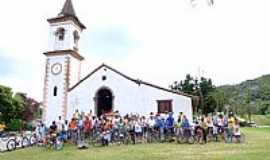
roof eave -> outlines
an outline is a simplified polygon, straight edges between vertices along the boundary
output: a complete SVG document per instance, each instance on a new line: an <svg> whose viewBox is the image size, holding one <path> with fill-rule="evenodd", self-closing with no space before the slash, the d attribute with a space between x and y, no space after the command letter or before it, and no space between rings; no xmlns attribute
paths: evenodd
<svg viewBox="0 0 270 160"><path fill-rule="evenodd" d="M134 83L146 85L154 88L168 92L182 96L185 96L191 98L196 97L192 95L190 95L185 93L172 90L152 84L144 81L132 78L126 75L111 67L105 64L103 64L101 65L94 70L89 74L82 79L80 81L70 88L69 89L68 91L72 91L74 89L78 86L84 81L95 73L100 69L103 67L105 67L120 75L125 78L129 80L134 82Z"/></svg>
<svg viewBox="0 0 270 160"><path fill-rule="evenodd" d="M79 61L83 61L85 58L78 53L77 51L71 50L59 50L57 51L51 51L43 53L44 55L49 56L64 55L70 55L75 58L79 60Z"/></svg>
<svg viewBox="0 0 270 160"><path fill-rule="evenodd" d="M60 16L52 18L47 19L48 22L51 23L56 23L63 22L69 20L73 21L75 24L79 26L82 30L86 29L86 26L82 23L80 21L77 17L64 15L65 16L61 15L63 16Z"/></svg>

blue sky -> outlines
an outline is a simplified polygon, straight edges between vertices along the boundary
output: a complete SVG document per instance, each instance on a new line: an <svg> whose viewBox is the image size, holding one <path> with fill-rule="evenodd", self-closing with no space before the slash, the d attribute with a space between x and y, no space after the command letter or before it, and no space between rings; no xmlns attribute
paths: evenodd
<svg viewBox="0 0 270 160"><path fill-rule="evenodd" d="M4 56L3 51L0 50L0 65L1 63L0 71L0 75L3 76L8 76L13 73L15 72L16 66L15 68L16 64L16 60L15 62L13 59L3 56L3 54Z"/></svg>
<svg viewBox="0 0 270 160"><path fill-rule="evenodd" d="M215 0L215 6L209 7L206 0L196 0L195 4L191 5L189 0L86 0L73 0L76 12L81 21L87 26L80 41L80 53L87 59L83 62L82 74L86 75L102 63L106 63L132 77L142 79L161 86L167 87L176 80L182 80L188 72L195 76L203 75L207 77L211 77L216 85L235 84L248 79L252 79L262 75L270 73L269 53L270 31L270 0ZM9 0L0 4L0 18L2 23L0 33L0 84L10 86L16 91L26 92L30 96L42 101L43 80L45 69L45 57L42 53L48 50L49 25L45 19L54 17L60 12L65 0L29 0L25 1Z"/></svg>

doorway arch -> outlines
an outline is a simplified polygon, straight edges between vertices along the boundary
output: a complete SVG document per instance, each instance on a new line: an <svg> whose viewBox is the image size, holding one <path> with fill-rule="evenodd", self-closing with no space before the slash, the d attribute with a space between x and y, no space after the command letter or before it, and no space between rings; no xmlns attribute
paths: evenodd
<svg viewBox="0 0 270 160"><path fill-rule="evenodd" d="M96 92L95 96L94 100L95 98L95 106L96 114L98 117L102 115L103 114L105 114L113 111L113 106L114 96L112 90L107 87L103 87L101 88Z"/></svg>

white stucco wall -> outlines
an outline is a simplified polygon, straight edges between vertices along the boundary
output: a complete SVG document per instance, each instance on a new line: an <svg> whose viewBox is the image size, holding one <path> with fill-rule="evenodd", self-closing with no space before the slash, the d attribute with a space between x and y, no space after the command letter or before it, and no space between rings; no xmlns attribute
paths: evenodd
<svg viewBox="0 0 270 160"><path fill-rule="evenodd" d="M150 112L157 112L157 100L173 100L173 111L175 115L180 112L184 112L190 120L192 117L192 105L191 98L183 96L162 90L143 84L139 85L125 78L120 75L109 69L108 68L106 72L103 67L71 91L69 92L68 99L68 111L67 118L70 119L77 108L81 111L88 112L91 110L96 113L94 98L96 93L99 89L103 87L107 87L111 89L114 95L114 111L117 110L123 115L129 113L138 113L144 115L149 115ZM102 81L102 76L104 75L108 76L106 81Z"/></svg>
<svg viewBox="0 0 270 160"><path fill-rule="evenodd" d="M74 85L79 81L80 77L80 72L81 68L80 70L81 61L77 59L72 57L73 56L69 56L70 58L70 79L69 77L70 82L70 86L73 86Z"/></svg>

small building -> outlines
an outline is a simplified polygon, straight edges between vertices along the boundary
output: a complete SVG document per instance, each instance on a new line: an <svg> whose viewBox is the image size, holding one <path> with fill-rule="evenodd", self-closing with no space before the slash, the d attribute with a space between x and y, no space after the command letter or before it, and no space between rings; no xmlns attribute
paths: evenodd
<svg viewBox="0 0 270 160"><path fill-rule="evenodd" d="M43 99L44 110L43 113L43 120L47 126L60 116L67 120L71 119L75 110L82 111L86 113L92 111L95 115L99 116L104 113L118 111L122 115L130 113L137 113L143 115L149 115L150 112L157 112L161 113L166 111L176 113L183 112L190 120L192 117L192 97L183 93L177 92L140 80L132 78L105 64L100 65L89 74L81 79L81 62L85 59L79 52L79 48L78 43L83 30L86 28L80 21L76 15L71 0L66 0L64 7L57 17L48 19L50 26L50 38L49 51L45 53L46 59Z"/></svg>

